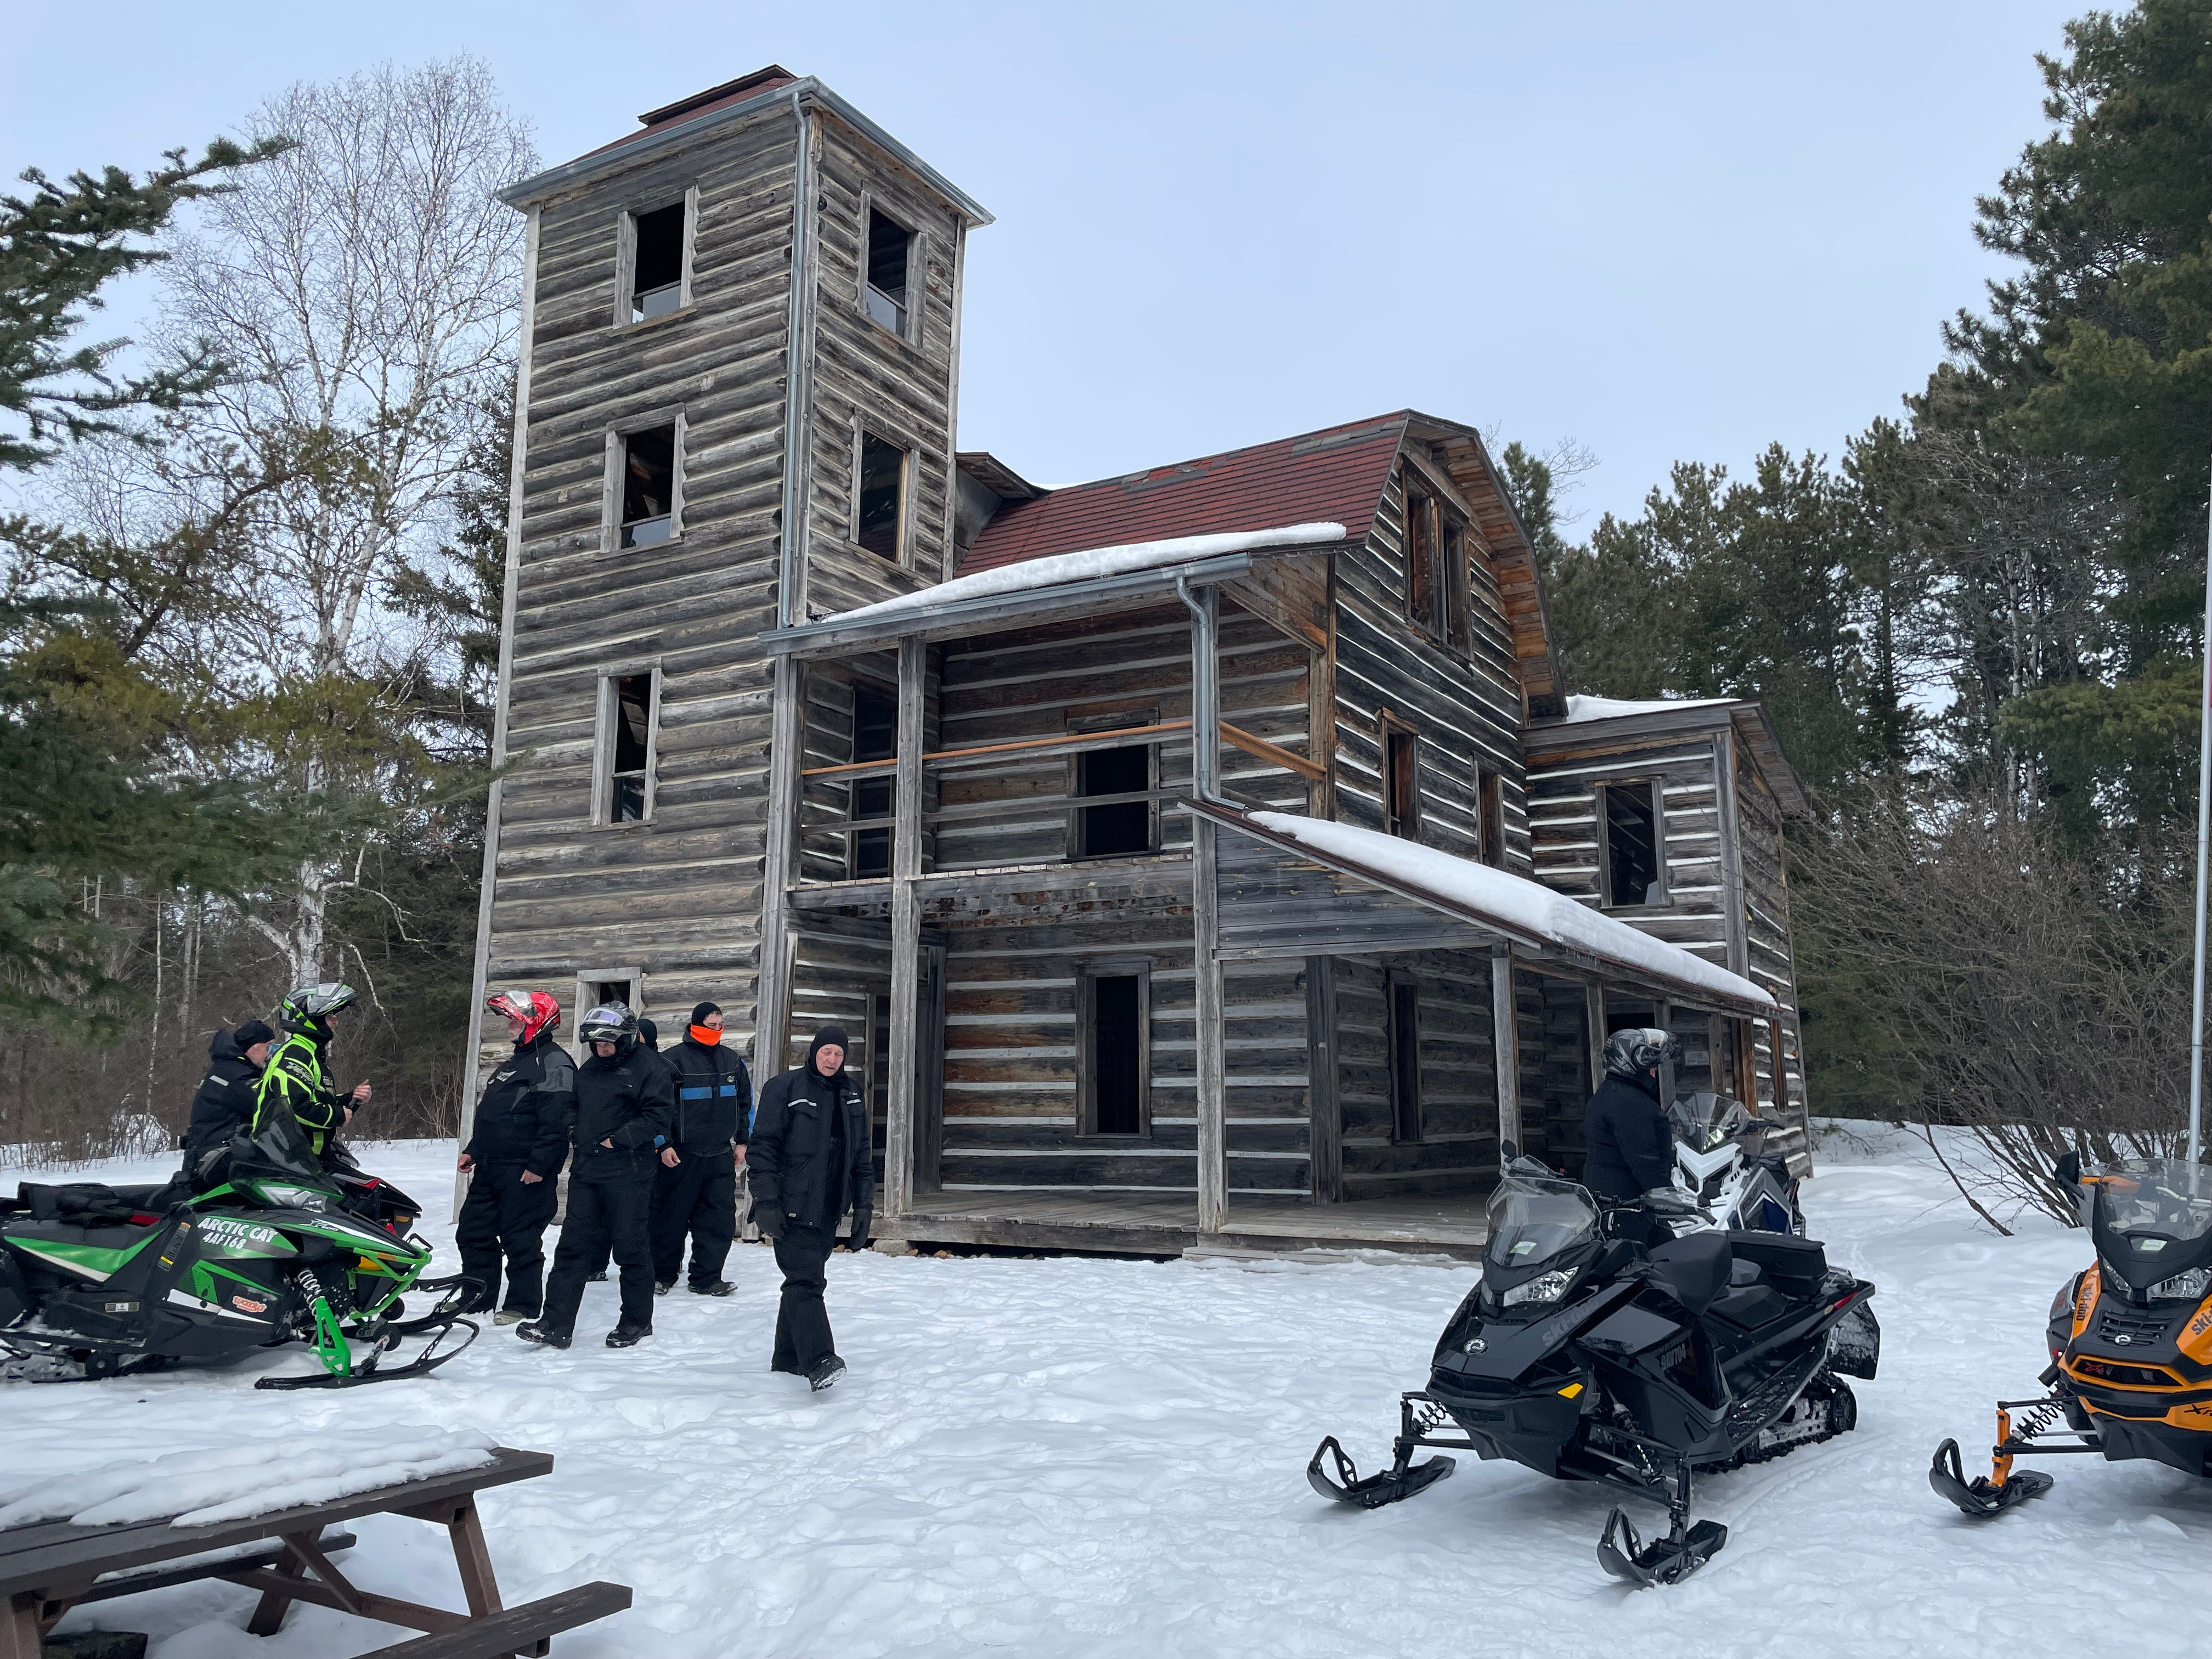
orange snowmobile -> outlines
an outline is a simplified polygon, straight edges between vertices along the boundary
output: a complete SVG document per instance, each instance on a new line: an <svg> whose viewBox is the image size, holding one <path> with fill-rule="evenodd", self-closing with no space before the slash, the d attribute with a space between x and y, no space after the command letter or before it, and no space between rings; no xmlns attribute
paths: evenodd
<svg viewBox="0 0 2212 1659"><path fill-rule="evenodd" d="M2212 1167L2174 1159L2120 1160L2088 1176L2069 1152L2054 1171L2058 1180L2083 1194L2096 1260L2062 1288L2051 1304L2046 1342L2052 1361L2039 1379L2050 1391L2039 1400L1998 1401L1991 1474L1966 1480L1956 1440L1945 1440L1935 1455L1929 1478L1935 1491L1971 1516L1991 1516L2051 1490L2052 1475L2013 1466L2024 1455L2097 1453L2108 1461L2153 1459L2199 1476L2212 1474Z"/></svg>

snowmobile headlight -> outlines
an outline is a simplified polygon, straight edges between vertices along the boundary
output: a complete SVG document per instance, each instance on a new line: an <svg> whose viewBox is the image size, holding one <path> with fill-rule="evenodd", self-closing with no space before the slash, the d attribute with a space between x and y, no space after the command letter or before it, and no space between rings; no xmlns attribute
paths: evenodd
<svg viewBox="0 0 2212 1659"><path fill-rule="evenodd" d="M1571 1270L1554 1268L1505 1291L1502 1299L1504 1305L1510 1306L1532 1303L1548 1304L1559 1300L1565 1293L1575 1276Z"/></svg>
<svg viewBox="0 0 2212 1659"><path fill-rule="evenodd" d="M316 1212L327 1211L330 1206L328 1195L316 1189L291 1184L264 1182L258 1183L261 1194L269 1201L278 1206Z"/></svg>
<svg viewBox="0 0 2212 1659"><path fill-rule="evenodd" d="M2212 1270L2200 1267L2190 1270L2154 1285L2148 1293L2151 1300L2172 1300L2195 1303L2202 1301L2212 1288Z"/></svg>

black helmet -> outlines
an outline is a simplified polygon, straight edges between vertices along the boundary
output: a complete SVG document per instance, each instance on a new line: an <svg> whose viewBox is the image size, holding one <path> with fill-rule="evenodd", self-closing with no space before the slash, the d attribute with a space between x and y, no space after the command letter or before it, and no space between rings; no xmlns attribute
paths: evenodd
<svg viewBox="0 0 2212 1659"><path fill-rule="evenodd" d="M1639 1078L1650 1073L1665 1061L1680 1056L1680 1046L1672 1033L1656 1028L1625 1028L1610 1033L1604 1046L1604 1063L1607 1073L1629 1078Z"/></svg>
<svg viewBox="0 0 2212 1659"><path fill-rule="evenodd" d="M356 996L353 988L342 981L328 981L297 987L286 996L280 1011L280 1020L289 1030L318 1035L326 1029L324 1023L329 1016L349 1006Z"/></svg>
<svg viewBox="0 0 2212 1659"><path fill-rule="evenodd" d="M586 1043L612 1042L621 1046L635 1039L637 1019L624 1003L614 1002L594 1007L581 1018L578 1029L579 1039Z"/></svg>

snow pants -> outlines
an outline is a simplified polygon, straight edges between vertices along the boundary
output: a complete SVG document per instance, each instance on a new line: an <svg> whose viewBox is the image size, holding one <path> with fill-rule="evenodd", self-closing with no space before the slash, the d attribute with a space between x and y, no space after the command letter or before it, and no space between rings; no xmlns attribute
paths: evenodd
<svg viewBox="0 0 2212 1659"><path fill-rule="evenodd" d="M573 1332L586 1277L611 1257L619 1267L621 1317L623 1323L651 1328L653 1310L653 1271L647 1221L653 1183L648 1176L610 1182L586 1182L571 1177L568 1208L549 1280L541 1325L557 1331Z"/></svg>
<svg viewBox="0 0 2212 1659"><path fill-rule="evenodd" d="M784 1277L775 1337L772 1370L804 1375L835 1352L834 1339L823 1298L826 1285L826 1261L836 1243L833 1229L805 1226L787 1222L784 1236L774 1242L775 1261Z"/></svg>
<svg viewBox="0 0 2212 1659"><path fill-rule="evenodd" d="M673 1283L683 1267L686 1236L690 1241L690 1285L696 1291L720 1280L736 1230L736 1171L731 1150L725 1148L719 1152L679 1153L682 1160L674 1169L660 1165L654 1176L651 1235L655 1280Z"/></svg>
<svg viewBox="0 0 2212 1659"><path fill-rule="evenodd" d="M523 1183L521 1164L478 1165L471 1174L469 1192L457 1222L456 1240L463 1274L478 1280L483 1287L470 1310L489 1311L498 1306L535 1318L541 1308L544 1259L542 1237L557 1207L556 1181ZM500 1303L502 1257L505 1262L506 1301Z"/></svg>

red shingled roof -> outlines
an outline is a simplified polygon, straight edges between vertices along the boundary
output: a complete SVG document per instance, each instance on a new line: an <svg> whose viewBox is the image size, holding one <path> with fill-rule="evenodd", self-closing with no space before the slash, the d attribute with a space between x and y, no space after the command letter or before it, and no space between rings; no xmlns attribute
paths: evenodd
<svg viewBox="0 0 2212 1659"><path fill-rule="evenodd" d="M1403 412L1112 479L1052 490L1035 500L1008 503L995 514L958 567L962 575L1060 553L1200 534L1269 529L1330 520L1342 523L1351 541L1364 539L1382 498L1410 412Z"/></svg>

